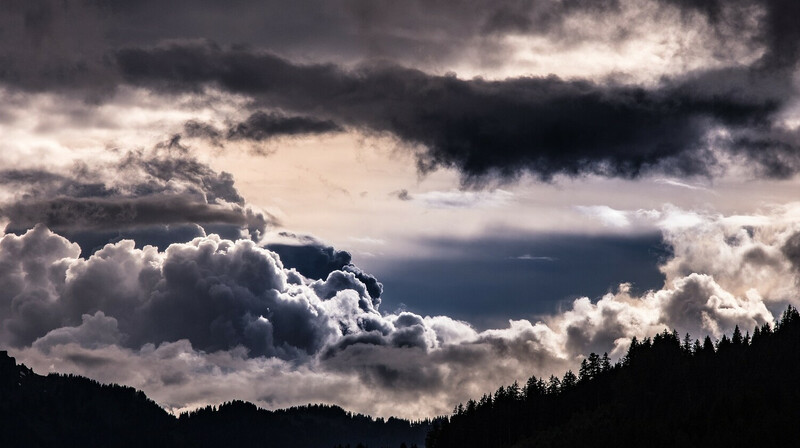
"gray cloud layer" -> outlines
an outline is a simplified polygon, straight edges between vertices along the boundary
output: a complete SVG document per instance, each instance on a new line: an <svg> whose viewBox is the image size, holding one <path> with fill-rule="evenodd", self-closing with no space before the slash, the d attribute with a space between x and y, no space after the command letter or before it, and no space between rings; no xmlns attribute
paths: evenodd
<svg viewBox="0 0 800 448"><path fill-rule="evenodd" d="M343 128L331 120L322 120L307 116L288 116L271 112L257 111L248 116L244 121L230 125L225 132L212 124L191 120L184 124L184 132L187 137L197 137L206 139L217 145L222 145L222 141L238 141L243 140L247 141L260 142L276 138L342 132Z"/></svg>
<svg viewBox="0 0 800 448"><path fill-rule="evenodd" d="M417 148L418 164L422 172L444 166L460 169L466 181L479 181L492 173L511 178L527 171L545 180L557 174L576 175L591 173L632 178L652 169L679 175L717 174L726 160L742 158L762 175L787 178L800 169L797 131L783 123L781 114L796 95L791 75L797 60L796 30L786 17L796 17L796 4L782 0L725 3L664 0L659 7L676 7L688 15L700 14L711 27L726 36L750 23L735 11L748 11L761 18L750 45L761 48L761 56L748 68L731 62L727 68L703 69L661 80L656 86L641 87L596 80L568 80L555 77L510 78L502 81L468 80L434 75L386 62L367 63L353 69L333 64L301 64L267 51L253 35L254 47L193 43L184 38L213 38L233 16L226 14L212 26L206 22L223 6L215 2L203 2L190 14L182 1L171 2L155 17L155 5L148 2L132 5L110 3L104 8L74 7L43 0L32 7L11 2L7 29L18 31L25 45L2 47L7 64L3 79L10 87L36 83L32 88L57 91L90 88L94 97L123 82L170 92L200 92L209 85L253 98L256 107L281 109L298 116L258 112L224 132L200 122L190 122L186 134L217 138L263 140L273 136L338 131L343 125L368 132L389 133ZM392 29L373 28L387 20L405 30L414 23L434 27L456 41L463 33L488 36L507 33L559 34L560 23L576 14L613 15L622 7L620 2L491 2L475 1L466 5L403 3L384 10L361 2L344 2L343 14L359 18L333 32L340 37L361 26L385 37ZM52 42L64 40L60 54L32 60L17 52L56 47ZM87 31L104 36L92 44L82 33L70 34L65 25L84 22ZM144 35L118 21L149 21L153 35ZM163 17L185 14L177 29L166 28ZM303 22L294 8L279 9L294 18L286 23ZM315 4L323 17L336 9ZM241 0L243 11L255 11L256 5ZM626 7L645 8L649 3L632 3ZM429 14L433 23L418 20Z"/></svg>
<svg viewBox="0 0 800 448"><path fill-rule="evenodd" d="M757 28L756 43L767 46L772 54L790 54L794 45L791 40L793 3L785 0L738 0L730 2L693 0L566 0L461 0L442 2L415 0L399 3L388 0L303 0L286 6L285 2L241 0L228 1L212 0L197 1L181 0L124 2L109 0L64 2L54 0L12 1L3 2L3 26L13 38L6 51L13 55L24 54L32 49L43 50L38 58L17 59L6 69L9 76L39 64L51 68L42 76L75 78L102 64L102 50L129 45L149 45L165 39L188 39L207 38L227 45L243 43L272 50L284 55L336 62L348 62L378 57L416 66L421 63L450 65L464 57L465 49L481 49L470 56L495 61L505 55L504 36L512 35L552 37L553 45L570 46L592 37L591 27L569 27L570 20L600 20L617 28L612 39L622 42L631 35L637 25L618 20L627 9L653 10L663 16L672 9L682 10L685 16L701 15L727 38L742 38L742 31L754 27L747 19L763 10L765 18ZM14 76L15 82L32 82L21 76ZM727 45L719 45L718 52L724 52Z"/></svg>
<svg viewBox="0 0 800 448"><path fill-rule="evenodd" d="M425 317L409 312L382 313L366 282L345 265L320 279L308 278L283 264L281 256L248 240L230 241L211 236L171 245L164 252L152 247L137 250L129 239L108 246L83 259L78 246L40 226L20 236L8 234L0 239L0 340L25 361L43 370L56 369L139 386L168 406L181 409L232 397L244 397L270 407L322 400L342 404L357 410L387 415L398 412L400 402L404 416L431 415L448 410L455 402L495 388L499 383L523 379L531 374L547 375L573 368L589 351L623 355L632 337L648 336L669 328L718 337L738 325L746 330L773 320L772 311L796 302L797 262L794 257L798 228L789 219L797 208L791 205L766 217L695 216L692 225L676 208L648 214L659 222L675 255L661 267L666 279L664 288L634 296L628 284L594 302L585 297L575 300L564 312L543 317L541 321L512 320L507 328L477 331L468 324L445 316Z"/></svg>
<svg viewBox="0 0 800 448"><path fill-rule="evenodd" d="M163 147L148 151L132 151L121 153L118 161L90 167L81 163L68 172L58 173L42 169L10 170L0 171L0 185L16 191L14 198L0 205L0 217L7 219L6 231L22 232L39 223L63 232L91 249L117 238L138 236L138 243L162 245L187 240L205 233L199 225L232 238L238 238L245 231L256 240L275 222L273 217L246 204L235 188L230 174L216 172L196 159L174 139Z"/></svg>
<svg viewBox="0 0 800 448"><path fill-rule="evenodd" d="M32 1L9 0L2 4L0 26L9 37L0 48L6 58L2 74L5 80L34 89L45 88L48 83L61 82L76 86L88 86L106 80L108 65L104 57L107 50L124 46L148 45L167 39L180 40L206 38L228 45L244 43L290 55L341 62L351 62L368 58L385 58L411 64L424 63L457 62L466 44L502 52L500 40L507 32L533 35L554 34L565 37L561 26L566 18L583 13L611 15L619 11L619 1L504 0L500 1L470 0L447 2L431 2L416 0L400 3L389 1L336 0L332 1L304 0L288 5L284 2L241 0L230 1L206 0L200 2L184 0L122 2L113 0L81 1L36 0Z"/></svg>
<svg viewBox="0 0 800 448"><path fill-rule="evenodd" d="M351 72L329 65L297 65L273 55L199 44L125 50L118 53L120 67L130 82L171 90L193 89L208 84L255 97L267 104L297 111L313 110L355 127L394 134L405 141L424 146L417 162L423 171L442 166L459 168L467 178L478 178L494 172L509 177L528 170L545 179L557 174L595 173L612 176L635 177L647 169L660 169L679 174L710 174L707 161L715 159L714 148L733 151L761 164L768 175L788 175L798 166L795 132L781 131L776 118L787 92L793 92L788 78L741 69L732 69L688 75L681 79L666 81L654 89L598 84L587 81L566 81L555 77L510 79L503 81L462 80L451 77L438 77L396 66L366 66ZM728 136L715 138L714 131L725 130Z"/></svg>

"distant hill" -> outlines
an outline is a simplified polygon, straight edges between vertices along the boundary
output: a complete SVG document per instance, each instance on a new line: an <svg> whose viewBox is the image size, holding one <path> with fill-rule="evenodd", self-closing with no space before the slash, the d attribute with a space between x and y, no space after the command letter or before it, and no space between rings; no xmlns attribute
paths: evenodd
<svg viewBox="0 0 800 448"><path fill-rule="evenodd" d="M800 440L800 313L790 306L774 328L767 325L743 335L737 326L731 337L725 336L715 344L707 337L703 342L667 332L633 343L622 361L613 366L605 356L592 355L584 361L578 374L567 372L563 378L552 377L546 381L532 376L524 386L514 385L500 388L497 392L458 406L451 417L437 422L427 439L427 448L582 447L774 447L797 446Z"/></svg>
<svg viewBox="0 0 800 448"><path fill-rule="evenodd" d="M633 342L625 358L613 365L606 356L590 354L577 373L568 372L561 378L531 378L523 385L514 384L457 407L451 417L415 423L393 418L386 420L350 413L336 406L310 405L275 411L264 410L239 400L173 417L138 390L70 375L38 375L0 350L0 447L234 447L239 446L295 448L382 447L393 448L410 447L453 448L606 447L721 447L796 446L800 436L800 313L790 306L774 327L766 325L744 334L738 329L716 342L707 337L703 342L668 332Z"/></svg>
<svg viewBox="0 0 800 448"><path fill-rule="evenodd" d="M46 376L37 375L24 365L19 365L4 351L0 351L0 447L227 447L234 446L265 447L330 448L349 445L354 448L360 444L372 448L421 445L430 427L430 421L414 422L392 418L385 420L348 412L336 406L310 405L275 411L260 409L250 403L235 401L215 407L208 407L175 417L165 411L141 392L129 387L106 385L78 376L53 374Z"/></svg>

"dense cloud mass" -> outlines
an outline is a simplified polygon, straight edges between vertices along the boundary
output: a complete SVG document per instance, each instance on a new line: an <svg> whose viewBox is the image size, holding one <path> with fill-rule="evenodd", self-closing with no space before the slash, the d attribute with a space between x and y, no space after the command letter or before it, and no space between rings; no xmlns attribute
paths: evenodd
<svg viewBox="0 0 800 448"><path fill-rule="evenodd" d="M590 351L622 356L633 336L644 337L670 327L699 337L708 333L717 338L737 325L746 330L772 321L774 311L795 302L797 227L790 219L797 207L790 206L763 216L729 218L715 215L698 215L677 231L674 216L683 211L668 208L659 212L666 241L673 246L674 256L661 267L666 277L664 288L635 296L625 284L595 302L578 298L564 313L550 315L537 322L512 320L508 328L477 331L468 324L443 316L425 317L406 311L383 313L358 269L349 264L349 256L316 243L317 261L298 268L321 278L309 278L282 263L282 256L249 240L228 241L213 235L170 245L164 252L150 246L138 250L129 239L107 246L84 259L76 245L40 225L22 235L7 234L0 241L0 299L1 337L24 361L41 368L73 371L106 380L121 381L143 388L161 402L177 409L189 407L217 397L242 397L267 406L285 405L302 400L337 402L364 411L386 415L397 411L374 397L388 395L403 406L405 416L434 415L468 396L492 389L497 383L523 379L532 373L546 375L572 368ZM339 389L302 388L322 378ZM290 260L294 254L287 244L274 246ZM269 374L271 385L252 386ZM284 235L311 247L315 245L296 236ZM297 387L278 388L291 380Z"/></svg>
<svg viewBox="0 0 800 448"><path fill-rule="evenodd" d="M353 264L351 254L345 251L337 250L310 236L303 236L281 231L281 237L280 241L265 242L263 246L279 255L285 267L294 269L307 278L316 279L325 279L335 271L341 271L351 273L364 284L375 306L379 305L384 286L373 276L365 272Z"/></svg>
<svg viewBox="0 0 800 448"><path fill-rule="evenodd" d="M244 140L258 142L280 137L333 133L344 131L341 127L331 120L322 120L304 116L289 116L261 111L257 111L241 122L232 125L224 132L213 125L192 120L184 124L184 132L189 137L198 137L207 139L220 146L223 140L230 141Z"/></svg>
<svg viewBox="0 0 800 448"><path fill-rule="evenodd" d="M599 17L611 20L624 9L647 9L648 1L568 1L552 0L518 1L463 0L448 2L429 2L417 0L407 2L346 0L304 0L290 6L278 1L255 2L247 0L194 2L185 0L121 2L112 0L82 1L35 0L27 1L10 0L3 3L0 25L9 37L0 48L6 58L2 79L29 88L40 89L56 82L76 87L108 80L109 67L104 57L107 50L128 45L147 45L165 39L187 40L203 37L227 44L247 43L306 58L331 59L345 63L366 58L384 58L431 66L438 62L456 63L464 56L465 48L488 63L498 63L509 51L505 36L554 36L570 45L596 36L569 20Z"/></svg>
<svg viewBox="0 0 800 448"><path fill-rule="evenodd" d="M41 169L12 169L0 171L0 185L16 191L11 199L0 205L0 217L7 219L6 232L22 232L39 223L82 243L84 251L101 247L107 242L134 237L139 244L152 244L165 248L170 242L185 241L204 234L204 228L234 239L244 235L257 239L275 222L273 217L247 204L234 187L232 176L226 172L218 173L196 159L173 139L163 147L148 151L131 151L121 154L119 159L104 166L77 165L67 172L59 173Z"/></svg>
<svg viewBox="0 0 800 448"><path fill-rule="evenodd" d="M468 178L480 178L493 173L511 177L527 170L547 179L556 174L596 173L611 176L634 177L649 169L660 169L679 174L713 174L714 149L733 151L763 165L765 174L781 175L770 161L779 157L790 171L797 164L794 132L776 132L775 116L782 109L782 96L792 89L788 79L774 76L763 77L742 68L689 75L681 79L666 81L654 89L581 81L567 81L556 77L507 79L503 81L463 80L446 76L432 76L419 71L391 65L369 65L350 72L331 65L297 65L271 54L220 48L213 45L194 44L123 50L117 54L121 69L130 82L178 91L210 85L253 96L264 103L296 111L314 110L354 127L391 134L424 148L418 155L418 166L424 171L444 166L458 168ZM726 136L715 137L714 130L725 130Z"/></svg>
<svg viewBox="0 0 800 448"><path fill-rule="evenodd" d="M420 171L449 167L462 171L466 182L476 182L494 174L506 178L529 172L545 180L559 174L576 175L591 173L615 177L636 177L647 171L664 171L679 175L718 175L731 160L754 164L757 175L789 177L799 170L797 127L787 126L782 114L796 96L791 74L797 63L797 31L790 18L797 15L797 6L789 0L714 2L664 0L658 3L606 1L543 1L476 2L425 5L433 23L423 22L419 3L398 6L345 2L335 22L339 38L355 29L386 37L376 25L387 20L406 32L411 23L446 24L442 31L453 40L468 32L478 36L546 35L568 41L561 33L565 22L633 9L672 8L682 12L686 20L699 18L724 41L738 36L759 55L748 66L735 61L661 78L655 85L645 86L606 79L566 79L555 76L510 78L492 81L432 75L417 68L381 61L358 64L304 64L258 47L218 45L195 39L212 37L224 27L227 19L201 33L202 17L214 17L223 5L208 1L184 22L186 29L159 29L165 19L153 17L155 6L147 3L125 6L112 3L96 9L85 5L70 8L45 0L32 7L12 2L8 30L18 30L25 46L4 46L3 59L9 59L3 79L10 87L34 83L34 88L56 91L87 88L95 99L109 89L126 83L162 91L200 93L209 85L251 98L255 106L289 113L255 111L248 118L224 131L196 119L186 124L186 134L214 139L263 141L278 136L338 132L345 126L365 132L389 133L416 149ZM21 48L55 48L44 43L58 41L69 47L74 61L55 57L31 61L16 52ZM151 19L152 37L113 27L122 16L133 21ZM87 37L64 29L71 21L87 23ZM158 15L177 14L184 2L176 1ZM317 4L322 18L336 10ZM86 46L93 33L106 36ZM246 11L257 5L240 1ZM280 14L294 15L297 11L290 8Z"/></svg>

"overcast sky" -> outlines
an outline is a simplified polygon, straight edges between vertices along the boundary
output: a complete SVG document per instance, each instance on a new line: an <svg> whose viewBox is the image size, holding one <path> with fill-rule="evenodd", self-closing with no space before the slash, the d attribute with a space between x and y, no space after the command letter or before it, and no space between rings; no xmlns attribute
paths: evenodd
<svg viewBox="0 0 800 448"><path fill-rule="evenodd" d="M378 416L427 417L449 412L456 403L530 376L562 375L592 351L622 357L631 339L673 328L699 338L768 323L789 304L797 305L800 264L800 185L799 4L792 0L458 0L454 1L314 0L295 1L213 0L0 0L0 245L0 345L39 372L68 372L140 388L168 410L177 411L239 398L272 408L322 401Z"/></svg>

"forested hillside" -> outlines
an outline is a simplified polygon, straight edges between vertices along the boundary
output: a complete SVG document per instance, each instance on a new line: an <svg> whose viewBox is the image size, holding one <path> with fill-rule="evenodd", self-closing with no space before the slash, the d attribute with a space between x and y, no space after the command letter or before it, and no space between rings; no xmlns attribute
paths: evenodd
<svg viewBox="0 0 800 448"><path fill-rule="evenodd" d="M421 445L430 426L429 422L413 422L392 418L385 420L347 412L337 406L311 405L275 411L260 409L252 404L240 401L229 402L217 407L207 407L175 417L165 411L141 392L129 387L106 385L78 376L53 374L46 376L37 375L23 365L18 365L5 351L0 354L0 447L228 447L233 446L331 448L340 445L398 448L404 444L410 447L415 444Z"/></svg>
<svg viewBox="0 0 800 448"><path fill-rule="evenodd" d="M766 325L743 334L738 328L715 343L707 336L703 342L668 331L640 341L634 340L625 358L614 364L604 355L590 354L577 373L567 372L560 378L531 378L523 385L514 384L457 407L452 417L416 423L391 418L387 420L349 413L336 406L311 405L270 412L240 400L173 417L135 388L100 384L89 379L68 375L39 376L0 351L0 446L110 446L189 447L249 446L268 447L410 447L424 443L428 448L513 447L643 446L654 447L783 446L800 436L800 313L790 306L774 327Z"/></svg>
<svg viewBox="0 0 800 448"><path fill-rule="evenodd" d="M649 447L794 446L800 434L800 313L790 306L774 327L767 325L742 334L738 326L730 337L725 335L716 344L708 337L701 341L665 331L655 337L633 342L626 356L613 366L606 357L593 354L583 362L579 373L568 372L561 378L551 377L547 380L531 377L526 384L502 387L494 393L458 406L451 417L436 424L427 439L426 448L528 447L645 446Z"/></svg>

